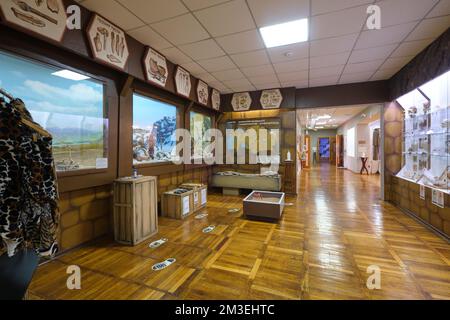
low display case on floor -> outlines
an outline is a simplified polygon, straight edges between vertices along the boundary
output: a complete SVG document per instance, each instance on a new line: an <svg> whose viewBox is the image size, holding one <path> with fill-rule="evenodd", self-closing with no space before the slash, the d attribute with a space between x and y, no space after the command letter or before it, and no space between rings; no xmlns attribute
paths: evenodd
<svg viewBox="0 0 450 320"><path fill-rule="evenodd" d="M280 219L282 215L284 209L285 203L285 193L277 192L254 191L244 199L243 204L243 209L245 216L251 217L271 219Z"/></svg>
<svg viewBox="0 0 450 320"><path fill-rule="evenodd" d="M178 188L164 193L161 199L161 206L162 216L172 218L179 219L183 219L190 215L194 212L194 191L192 190L182 188Z"/></svg>
<svg viewBox="0 0 450 320"><path fill-rule="evenodd" d="M150 176L142 176L137 178L127 177L116 180L114 184L114 235L117 242L131 245L135 245L145 240L158 232L157 193L157 178Z"/></svg>

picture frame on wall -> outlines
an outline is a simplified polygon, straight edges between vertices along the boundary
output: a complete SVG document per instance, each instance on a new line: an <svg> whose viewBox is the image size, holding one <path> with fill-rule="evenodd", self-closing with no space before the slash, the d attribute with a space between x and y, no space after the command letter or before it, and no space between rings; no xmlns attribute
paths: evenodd
<svg viewBox="0 0 450 320"><path fill-rule="evenodd" d="M242 92L240 93L234 93L232 97L232 106L234 111L245 111L249 110L252 102L252 99L249 93L250 92Z"/></svg>
<svg viewBox="0 0 450 320"><path fill-rule="evenodd" d="M201 80L199 80L197 86L197 99L199 103L205 106L207 106L209 98L209 92L208 85L204 82Z"/></svg>
<svg viewBox="0 0 450 320"><path fill-rule="evenodd" d="M213 88L211 94L211 100L212 108L217 111L221 110L220 109L220 105L221 101L220 92L216 89Z"/></svg>
<svg viewBox="0 0 450 320"><path fill-rule="evenodd" d="M61 43L66 30L67 15L65 7L62 0L56 0L44 2L42 1L28 1L2 0L0 3L0 16L2 21L10 27L45 40L56 43Z"/></svg>
<svg viewBox="0 0 450 320"><path fill-rule="evenodd" d="M165 88L169 74L166 57L161 54L152 48L147 46L144 56L143 60L145 77L148 82Z"/></svg>
<svg viewBox="0 0 450 320"><path fill-rule="evenodd" d="M129 55L129 50L126 38L125 32L121 29L109 21L98 14L94 14L86 30L89 44L94 59L99 62L113 67L123 71L128 61Z"/></svg>
<svg viewBox="0 0 450 320"><path fill-rule="evenodd" d="M190 97L191 87L191 80L190 73L183 68L179 66L177 66L175 76L175 84L177 93L183 96L188 98Z"/></svg>

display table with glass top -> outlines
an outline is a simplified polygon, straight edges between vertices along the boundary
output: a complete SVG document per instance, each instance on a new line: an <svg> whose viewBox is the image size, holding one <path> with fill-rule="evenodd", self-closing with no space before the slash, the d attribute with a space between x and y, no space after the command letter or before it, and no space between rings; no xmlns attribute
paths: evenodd
<svg viewBox="0 0 450 320"><path fill-rule="evenodd" d="M403 138L403 167L397 176L407 180L449 193L450 193L449 175L450 155L450 133L449 129L450 125L449 100L448 95L450 83L450 71L401 97L397 101L405 110L405 114Z"/></svg>
<svg viewBox="0 0 450 320"><path fill-rule="evenodd" d="M277 192L258 191L254 191L243 200L243 209L245 216L249 217L271 219L280 219L282 215L284 209L285 203L285 193Z"/></svg>

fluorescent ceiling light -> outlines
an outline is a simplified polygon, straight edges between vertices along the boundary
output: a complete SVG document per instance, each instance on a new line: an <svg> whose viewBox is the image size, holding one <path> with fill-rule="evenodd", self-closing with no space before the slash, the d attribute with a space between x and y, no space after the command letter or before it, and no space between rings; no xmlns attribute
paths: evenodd
<svg viewBox="0 0 450 320"><path fill-rule="evenodd" d="M308 19L306 18L280 24L264 27L260 29L261 34L267 48L281 46L301 42L308 41Z"/></svg>
<svg viewBox="0 0 450 320"><path fill-rule="evenodd" d="M322 126L317 126L314 128L319 129L324 129L324 127Z"/></svg>
<svg viewBox="0 0 450 320"><path fill-rule="evenodd" d="M91 78L89 77L69 70L63 69L65 70L62 70L52 73L52 75L60 77L71 80L78 81L89 79Z"/></svg>
<svg viewBox="0 0 450 320"><path fill-rule="evenodd" d="M316 118L318 119L331 119L331 115L327 114L323 114L325 115L321 115Z"/></svg>

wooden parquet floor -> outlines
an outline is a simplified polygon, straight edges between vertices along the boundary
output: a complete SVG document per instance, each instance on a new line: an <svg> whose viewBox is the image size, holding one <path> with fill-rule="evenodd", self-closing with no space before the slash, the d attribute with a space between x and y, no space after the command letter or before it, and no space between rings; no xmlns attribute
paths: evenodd
<svg viewBox="0 0 450 320"><path fill-rule="evenodd" d="M209 196L207 209L208 217L200 221L191 217L184 221L160 218L160 231L158 235L136 247L126 247L105 239L70 252L39 268L32 282L29 295L30 299L450 299L450 244L390 204L380 201L377 176L362 176L326 165L303 171L300 181L300 192L298 198L288 197L286 201L294 204L286 207L282 220L276 223L245 220L240 213L228 214L229 208L242 208L242 198L215 194ZM69 265L78 265L81 269L81 290L68 290L66 286L67 276L66 270ZM381 289L369 290L366 285L369 265L379 266L381 273ZM152 265L171 257L176 259L176 263L161 271L152 271ZM147 244L162 237L170 239L167 243L156 249L150 249ZM204 234L201 230L210 224L217 227L212 233Z"/></svg>

